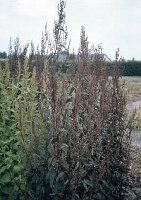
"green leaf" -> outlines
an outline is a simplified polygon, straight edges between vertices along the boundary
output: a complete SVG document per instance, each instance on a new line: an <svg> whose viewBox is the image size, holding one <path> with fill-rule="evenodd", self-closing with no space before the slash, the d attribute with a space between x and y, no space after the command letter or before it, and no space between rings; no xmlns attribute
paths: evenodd
<svg viewBox="0 0 141 200"><path fill-rule="evenodd" d="M58 180L61 179L64 177L65 173L64 172L60 172L56 179L56 182L60 181Z"/></svg>
<svg viewBox="0 0 141 200"><path fill-rule="evenodd" d="M15 166L14 167L14 171L17 172L21 171L21 169L19 165Z"/></svg>
<svg viewBox="0 0 141 200"><path fill-rule="evenodd" d="M66 100L66 104L72 102L73 98L72 97Z"/></svg>
<svg viewBox="0 0 141 200"><path fill-rule="evenodd" d="M108 188L110 187L106 181L105 180L102 181L104 185L105 186Z"/></svg>
<svg viewBox="0 0 141 200"><path fill-rule="evenodd" d="M47 177L49 177L50 185L51 188L53 188L54 181L56 176L56 173L54 171L50 171L50 173L49 171Z"/></svg>
<svg viewBox="0 0 141 200"><path fill-rule="evenodd" d="M5 173L7 174L4 174L0 180L1 185L2 184L9 183L11 180L10 174L9 173Z"/></svg>
<svg viewBox="0 0 141 200"><path fill-rule="evenodd" d="M75 87L72 87L69 92L69 95L73 95L72 94L75 89Z"/></svg>
<svg viewBox="0 0 141 200"><path fill-rule="evenodd" d="M68 150L69 146L65 143L62 143L61 148L61 149L65 151Z"/></svg>
<svg viewBox="0 0 141 200"><path fill-rule="evenodd" d="M99 200L106 200L104 196L102 195L104 194L98 193L97 195Z"/></svg>
<svg viewBox="0 0 141 200"><path fill-rule="evenodd" d="M84 187L86 190L87 192L90 185L91 187L92 185L92 184L88 179L84 179L82 182Z"/></svg>
<svg viewBox="0 0 141 200"><path fill-rule="evenodd" d="M1 174L5 171L11 167L11 165L7 165L5 166L4 164L4 166L0 168L0 174Z"/></svg>
<svg viewBox="0 0 141 200"><path fill-rule="evenodd" d="M6 194L10 194L9 195L13 192L13 187L11 186L5 186L2 188L2 192Z"/></svg>

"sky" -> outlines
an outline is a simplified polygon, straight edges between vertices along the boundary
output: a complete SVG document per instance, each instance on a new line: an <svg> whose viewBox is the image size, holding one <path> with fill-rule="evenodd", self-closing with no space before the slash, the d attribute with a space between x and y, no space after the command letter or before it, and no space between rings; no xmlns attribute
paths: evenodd
<svg viewBox="0 0 141 200"><path fill-rule="evenodd" d="M115 55L115 52L119 47L120 51L120 55L126 59L132 59L133 57L137 60L141 60L141 0L66 0L66 24L68 28L68 36L71 40L71 48L75 48L76 53L79 47L81 25L85 27L87 36L90 43L90 46L94 44L96 46L102 43L103 48L103 52L106 53L109 58L114 59ZM23 45L32 40L36 45L40 43L41 39L41 35L47 21L47 23L49 32L52 34L52 30L54 22L57 18L57 4L60 0L0 0L0 51L7 51L10 37L14 38L19 37L22 45Z"/></svg>

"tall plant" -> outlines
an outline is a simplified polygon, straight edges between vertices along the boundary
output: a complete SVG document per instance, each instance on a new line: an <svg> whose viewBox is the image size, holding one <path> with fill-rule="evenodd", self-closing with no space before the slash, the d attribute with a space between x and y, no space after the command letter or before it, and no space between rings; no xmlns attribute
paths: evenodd
<svg viewBox="0 0 141 200"><path fill-rule="evenodd" d="M5 160L8 147L9 149L8 159L12 157L12 167L7 168L7 163L2 165L5 184L12 184L12 191L16 184L14 174L15 166L23 166L19 169L17 177L24 177L24 185L25 189L21 197L30 199L39 200L47 199L48 200L73 200L77 199L84 200L115 200L126 199L127 176L129 164L130 136L130 129L127 124L126 113L126 103L122 85L120 82L120 76L117 56L112 72L112 77L109 79L109 69L104 59L101 46L96 49L90 54L88 43L84 27L81 28L80 45L80 49L75 60L75 74L73 68L67 73L61 73L56 70L57 61L56 57L63 47L62 32L67 36L64 28L64 14L65 2L61 0L59 9L59 19L55 24L54 34L55 38L55 50L53 60L45 53L46 44L49 38L42 38L41 47L41 51L34 52L34 48L32 43L32 51L29 57L26 55L27 47L24 52L20 50L18 39L15 45L15 54L11 53L9 56L9 66L0 69L2 79L0 87L1 115L2 124L0 128L2 141L2 150L1 159L3 164ZM20 197L3 196L4 198L15 199ZM3 193L4 182L0 184ZM22 181L17 183L22 185ZM8 172L11 175L4 174ZM16 162L14 159L16 154Z"/></svg>
<svg viewBox="0 0 141 200"><path fill-rule="evenodd" d="M27 180L31 189L31 196L34 196L34 199L103 199L126 199L127 175L129 163L130 130L127 129L126 118L126 104L122 86L119 80L120 76L118 68L118 60L113 71L113 76L109 80L108 71L108 67L102 55L101 47L99 45L95 59L97 71L94 70L89 59L88 42L85 33L85 29L82 27L81 36L81 47L78 56L78 69L76 74L58 74L55 69L44 71L44 75L42 88L40 92L41 97L37 111L42 118L45 130L43 131L43 126L39 129L38 121L35 121L34 126L36 126L41 139L33 141L35 148L26 149L29 151L30 163L28 163L26 170ZM43 109L39 112L40 105ZM36 159L33 158L36 153Z"/></svg>
<svg viewBox="0 0 141 200"><path fill-rule="evenodd" d="M20 145L20 141L19 130L18 128L16 119L17 115L17 110L15 109L17 88L12 79L11 78L8 63L4 63L6 64L2 67L4 68L0 68L0 199L4 200L18 199L22 199L22 194L24 190L25 182L23 175L23 171L24 165L22 158L22 155Z"/></svg>

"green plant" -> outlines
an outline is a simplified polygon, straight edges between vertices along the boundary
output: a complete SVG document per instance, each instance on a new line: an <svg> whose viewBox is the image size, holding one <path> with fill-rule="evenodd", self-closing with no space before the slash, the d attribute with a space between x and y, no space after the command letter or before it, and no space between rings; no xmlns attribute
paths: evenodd
<svg viewBox="0 0 141 200"><path fill-rule="evenodd" d="M114 199L112 200L126 199L126 188L128 184L128 180L127 176L129 164L130 130L127 129L126 117L125 106L126 108L125 98L121 82L119 81L120 77L118 66L118 61L114 69L112 79L109 80L107 66L101 55L101 49L99 45L96 62L98 68L97 73L91 67L88 57L88 43L85 34L84 28L82 28L81 37L81 50L79 54L78 71L74 74L63 74L57 73L55 69L44 71L43 84L40 88L40 99L36 107L43 108L41 112L37 108L38 119L42 117L44 126L39 126L41 121L35 120L34 127L41 139L36 140L33 136L32 145L30 141L27 149L29 160L26 167L26 175L30 196L34 199L84 199L89 199L93 200L104 199ZM27 110L25 115L28 115Z"/></svg>
<svg viewBox="0 0 141 200"><path fill-rule="evenodd" d="M140 130L141 128L141 108L140 108L136 110L135 113L133 121L133 129L136 130Z"/></svg>
<svg viewBox="0 0 141 200"><path fill-rule="evenodd" d="M23 169L24 168L21 151L19 137L19 130L17 126L17 122L15 118L17 114L15 109L16 95L16 90L15 85L14 85L10 76L10 72L7 63L6 63L4 68L0 70L0 123L0 176L0 199L4 200L5 199L10 199L8 200L15 199L22 199L20 197L24 189L25 183L24 179L22 175Z"/></svg>
<svg viewBox="0 0 141 200"><path fill-rule="evenodd" d="M75 64L70 62L69 65L69 71L63 71L62 67L64 63L57 68L58 62L58 53L63 49L65 44L62 37L62 32L67 36L64 26L65 12L64 14L65 2L60 0L59 15L59 20L55 23L54 36L54 50L53 54L47 55L45 53L48 36L47 32L42 38L41 47L41 51L34 52L34 47L29 57L26 55L27 47L22 52L19 52L19 39L15 41L14 51L11 49L7 65L0 69L1 83L0 97L1 105L1 116L2 123L0 128L2 141L1 167L5 166L2 173L1 194L2 198L14 199L53 200L126 200L126 189L128 185L128 176L127 178L130 157L129 155L130 147L130 136L131 130L128 124L126 114L126 101L123 86L120 81L120 77L118 57L118 51L116 54L116 59L111 73L112 77L109 80L109 67L102 55L102 49L100 45L92 52L95 56L94 60L89 58L88 40L86 36L84 26L81 30L80 49ZM6 162L5 156L9 151L8 157L10 164ZM5 192L8 187L9 193ZM15 169L18 170L15 175ZM15 177L18 178L16 183ZM15 190L17 193L15 197Z"/></svg>

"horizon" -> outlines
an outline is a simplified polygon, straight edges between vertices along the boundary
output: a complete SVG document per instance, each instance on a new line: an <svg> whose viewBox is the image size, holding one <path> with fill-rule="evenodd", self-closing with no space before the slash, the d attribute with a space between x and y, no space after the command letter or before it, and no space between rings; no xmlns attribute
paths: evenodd
<svg viewBox="0 0 141 200"><path fill-rule="evenodd" d="M135 57L135 60L141 60L140 49L139 45L141 42L141 28L139 27L141 18L141 2L130 0L106 0L108 1L102 0L97 1L95 0L89 0L89 4L83 0L71 0L71 2L67 0L66 3L65 14L66 12L66 24L68 28L68 40L71 39L71 49L75 48L75 54L79 47L81 24L85 27L89 42L90 42L90 46L94 44L96 46L102 43L103 51L109 58L113 60L115 56L115 53L118 48L120 49L120 56L124 57L127 60L131 60ZM0 51L7 51L10 37L14 38L19 37L22 45L24 45L28 42L33 41L36 46L40 44L42 33L47 21L49 33L52 33L54 22L57 18L57 8L58 0L13 0L3 0L0 9L0 21L1 29L0 36L1 40Z"/></svg>

